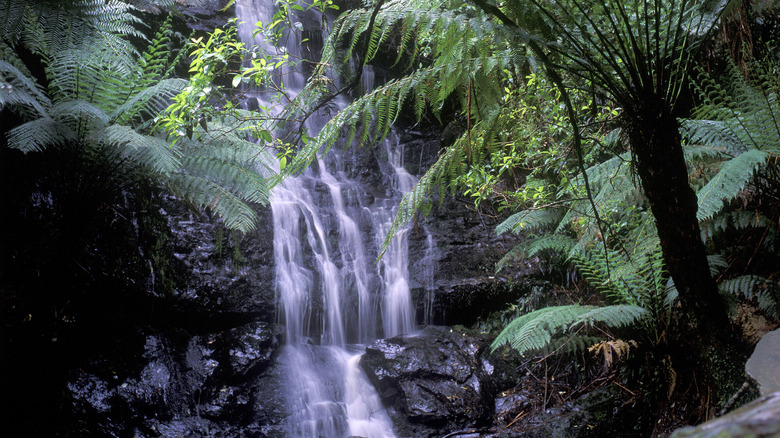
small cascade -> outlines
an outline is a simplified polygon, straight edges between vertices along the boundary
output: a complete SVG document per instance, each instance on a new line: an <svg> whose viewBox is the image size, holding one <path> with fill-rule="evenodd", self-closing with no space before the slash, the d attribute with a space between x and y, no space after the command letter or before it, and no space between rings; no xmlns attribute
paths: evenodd
<svg viewBox="0 0 780 438"><path fill-rule="evenodd" d="M424 313L422 323L424 325L429 325L433 324L433 310L435 294L434 294L436 286L434 274L434 269L436 265L436 261L439 260L440 256L434 240L433 236L426 227L424 227L426 234L426 249L421 263L422 269L422 284L424 292L423 305Z"/></svg>
<svg viewBox="0 0 780 438"><path fill-rule="evenodd" d="M383 311L384 333L386 339L400 334L412 334L415 325L409 284L408 257L408 239L409 229L399 231L389 243L386 251L380 262L380 273L385 291L383 301ZM417 179L408 173L403 166L403 149L400 145L396 136L392 136L384 141L390 169L393 189L399 193L408 193L416 183ZM375 235L377 247L381 247L391 226L399 199L392 198L384 200L374 211L375 220L379 227Z"/></svg>
<svg viewBox="0 0 780 438"><path fill-rule="evenodd" d="M387 162L377 164L382 171L382 188L374 184L369 187L356 175L360 160L353 153L334 150L319 159L306 171L275 188L271 199L274 227L274 253L279 321L285 326L286 344L279 359L289 412L287 436L341 438L348 435L368 437L393 437L392 423L382 407L379 397L359 366L360 356L366 345L382 334L386 337L413 333L416 325L409 283L409 230L401 230L388 246L382 259L375 264L402 197L418 181L404 169L403 146L394 134L383 143ZM278 49L261 40L251 40L255 22L269 23L274 13L274 0L237 0L236 11L243 24L238 31L244 42L267 50L287 50L293 58L301 55L299 43ZM286 70L279 73L280 81L291 97L300 92L306 77L301 71ZM320 23L319 12L309 11L296 17L305 33L310 35L322 31L313 27ZM307 119L309 135L315 135L328 119L325 114ZM367 69L363 76L363 88L368 89L375 87L373 70ZM426 228L428 248L435 248L435 242ZM263 104L262 91L250 93ZM432 258L421 263L434 266Z"/></svg>

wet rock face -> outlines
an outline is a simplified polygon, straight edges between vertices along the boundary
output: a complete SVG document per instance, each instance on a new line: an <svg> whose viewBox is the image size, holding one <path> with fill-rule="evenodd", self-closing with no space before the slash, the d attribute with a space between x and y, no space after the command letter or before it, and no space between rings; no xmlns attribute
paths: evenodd
<svg viewBox="0 0 780 438"><path fill-rule="evenodd" d="M494 405L491 378L493 367L483 356L484 341L443 327L427 327L419 335L412 337L399 337L376 341L368 347L360 362L361 366L377 389L394 422L399 436L441 436L447 431L486 424L490 421Z"/></svg>
<svg viewBox="0 0 780 438"><path fill-rule="evenodd" d="M195 215L171 201L163 206L171 233L166 244L170 251L175 288L162 295L153 283L161 281L161 276L149 278L149 295L137 298L142 313L154 316L137 320L129 318L129 330L113 333L111 341L82 362L70 375L66 386L74 416L83 425L79 433L98 436L125 436L130 432L139 437L215 436L220 437L267 436L262 430L278 413L268 409L258 416L257 400L264 377L272 369L280 344L280 331L275 321L272 262L273 258L269 213L259 222L259 229L240 238L220 231L218 226Z"/></svg>
<svg viewBox="0 0 780 438"><path fill-rule="evenodd" d="M200 309L211 314L239 314L252 315L258 319L269 322L274 320L275 314L274 302L273 235L272 218L269 209L258 210L260 217L256 229L242 237L194 215L177 203L171 201L166 208L172 235L172 253L180 273L174 299L181 305L193 309Z"/></svg>
<svg viewBox="0 0 780 438"><path fill-rule="evenodd" d="M128 369L119 368L115 357L88 364L74 374L67 385L76 414L86 425L82 432L120 437L130 429L138 436L158 436L167 437L190 436L240 436L260 427L255 417L255 385L263 379L257 377L271 367L278 346L274 329L268 323L256 322L224 333L190 337L183 333L176 336L162 334L148 335L140 359ZM130 357L121 357L129 362Z"/></svg>

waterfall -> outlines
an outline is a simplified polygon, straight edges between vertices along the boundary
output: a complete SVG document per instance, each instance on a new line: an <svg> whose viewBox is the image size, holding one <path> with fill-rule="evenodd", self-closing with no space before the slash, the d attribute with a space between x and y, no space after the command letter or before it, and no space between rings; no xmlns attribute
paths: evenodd
<svg viewBox="0 0 780 438"><path fill-rule="evenodd" d="M375 263L402 196L418 181L403 168L403 146L393 134L377 149L388 160L378 164L384 184L367 186L359 177L359 158L356 152L334 150L317 160L311 168L275 188L271 200L274 230L273 242L279 321L285 326L286 344L279 358L289 412L286 434L293 437L343 437L349 435L369 437L393 437L392 423L383 409L378 395L358 365L361 353L376 336L412 335L416 327L409 283L409 230L402 230L390 243L382 259ZM264 50L286 50L292 58L302 57L301 48L292 36L287 47L276 49L265 41L252 39L255 22L269 23L275 11L273 0L237 0L236 11L240 22L239 35L248 46L254 45ZM278 75L289 95L293 96L301 90L306 78L302 71L287 68ZM324 32L316 27L321 21L315 10L296 15L307 35L320 34L324 40ZM326 121L326 115L308 118L307 127L311 135L316 134ZM375 87L373 70L367 70L362 85L366 90ZM429 248L435 244L423 226ZM260 92L253 96L264 104Z"/></svg>

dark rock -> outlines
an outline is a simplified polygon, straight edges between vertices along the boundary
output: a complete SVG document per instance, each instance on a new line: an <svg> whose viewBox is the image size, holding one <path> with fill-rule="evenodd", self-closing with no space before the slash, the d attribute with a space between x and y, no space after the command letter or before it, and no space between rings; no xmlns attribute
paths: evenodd
<svg viewBox="0 0 780 438"><path fill-rule="evenodd" d="M478 426L488 423L493 412L493 386L490 380L493 367L483 356L485 340L442 327L428 327L417 335L377 341L370 345L361 359L361 366L376 387L391 416L400 435L425 436L435 433L440 434L460 428Z"/></svg>
<svg viewBox="0 0 780 438"><path fill-rule="evenodd" d="M278 347L277 335L278 331L274 329L272 325L264 322L258 322L231 331L229 335L231 337L230 362L233 374L237 376L249 376L265 369L270 365Z"/></svg>
<svg viewBox="0 0 780 438"><path fill-rule="evenodd" d="M242 314L252 314L253 318L269 322L274 320L274 293L273 250L271 213L267 209L259 211L258 228L241 237L237 234L232 234L217 224L204 220L183 208L175 201L168 205L169 222L172 234L173 255L178 260L181 278L175 296L191 309L202 309L212 316L219 313Z"/></svg>

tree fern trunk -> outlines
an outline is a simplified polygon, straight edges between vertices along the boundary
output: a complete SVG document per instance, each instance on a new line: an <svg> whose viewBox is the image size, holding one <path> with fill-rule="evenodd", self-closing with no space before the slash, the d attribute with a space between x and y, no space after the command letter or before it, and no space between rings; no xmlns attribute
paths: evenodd
<svg viewBox="0 0 780 438"><path fill-rule="evenodd" d="M701 330L711 330L720 331L729 326L726 306L710 273L704 244L701 239L697 216L698 207L696 194L690 186L676 118L672 115L661 98L645 99L628 114L627 126L630 144L636 160L636 168L653 213L666 264L678 290L683 310Z"/></svg>
<svg viewBox="0 0 780 438"><path fill-rule="evenodd" d="M653 213L666 265L679 293L682 314L683 337L698 349L694 354L699 362L693 365L703 367L705 381L727 392L727 380L740 375L741 344L731 326L726 303L718 291L717 285L710 273L704 244L701 239L697 216L698 204L696 194L690 186L677 121L662 98L651 97L636 101L637 105L627 111L626 126L632 151L636 159L636 168ZM736 367L736 375L729 376L733 371Z"/></svg>

